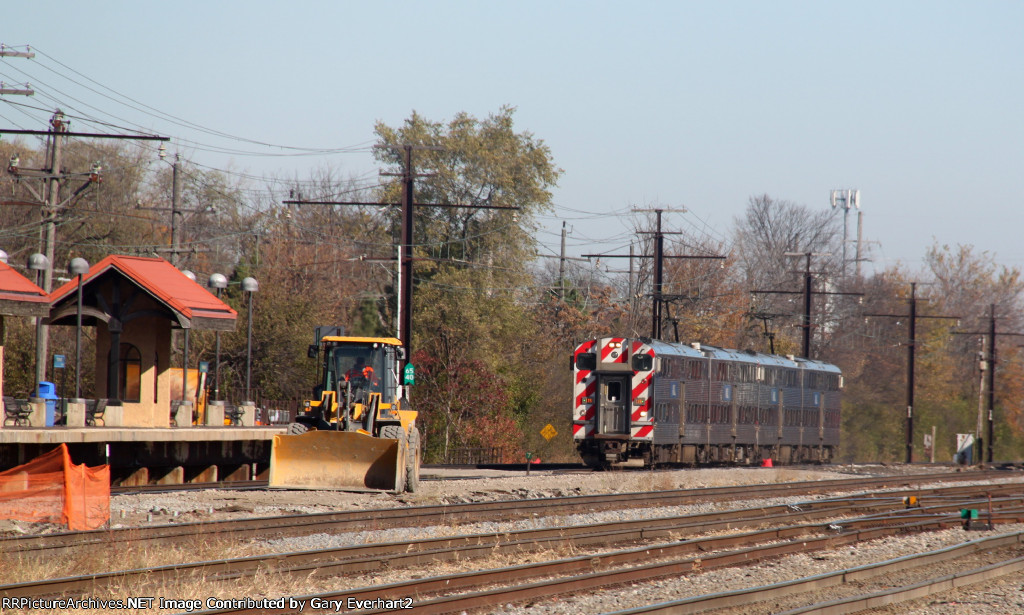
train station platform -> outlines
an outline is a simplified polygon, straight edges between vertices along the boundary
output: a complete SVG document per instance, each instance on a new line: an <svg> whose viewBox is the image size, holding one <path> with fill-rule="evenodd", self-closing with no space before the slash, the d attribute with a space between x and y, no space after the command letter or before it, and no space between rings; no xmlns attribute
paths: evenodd
<svg viewBox="0 0 1024 615"><path fill-rule="evenodd" d="M246 427L229 426L219 427L152 428L98 427L72 428L55 427L39 428L7 426L0 430L0 444L43 444L113 442L191 442L257 440L271 440L275 434L285 433L286 425L274 426Z"/></svg>
<svg viewBox="0 0 1024 615"><path fill-rule="evenodd" d="M110 464L112 485L169 484L201 482L234 481L265 478L268 470L273 435L285 433L286 425L253 427L226 426L222 427L148 428L102 427L69 428L59 427L36 428L30 427L6 427L0 430L0 471L15 467L51 450L60 444L67 444L74 463L92 466Z"/></svg>

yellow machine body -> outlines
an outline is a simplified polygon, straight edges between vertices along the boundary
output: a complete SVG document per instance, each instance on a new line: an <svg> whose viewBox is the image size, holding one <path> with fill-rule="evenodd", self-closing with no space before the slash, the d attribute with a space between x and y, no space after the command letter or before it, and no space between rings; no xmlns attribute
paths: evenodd
<svg viewBox="0 0 1024 615"><path fill-rule="evenodd" d="M273 439L269 477L269 486L306 489L373 490L399 491L403 488L406 469L406 451L398 440L375 437L358 431L328 431L314 430L298 435L275 435Z"/></svg>
<svg viewBox="0 0 1024 615"><path fill-rule="evenodd" d="M269 487L303 489L382 490L396 492L416 490L419 473L419 434L415 424L417 412L410 410L399 381L401 350L401 342L394 338L326 336L320 340L315 356L323 358L317 392L319 398L306 402L306 409L289 428L289 433L273 436L269 475Z"/></svg>

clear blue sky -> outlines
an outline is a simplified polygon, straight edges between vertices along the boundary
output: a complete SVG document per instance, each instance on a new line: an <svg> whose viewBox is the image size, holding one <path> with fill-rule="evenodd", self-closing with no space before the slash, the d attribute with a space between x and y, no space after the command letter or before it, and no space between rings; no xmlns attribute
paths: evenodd
<svg viewBox="0 0 1024 615"><path fill-rule="evenodd" d="M306 175L309 169L329 165L345 174L373 176L374 164L367 150L377 119L396 126L414 110L434 120L447 120L460 110L482 117L506 104L517 107L517 127L547 142L564 174L555 193L556 212L538 238L555 254L561 220L572 224L571 256L627 245L625 213L633 206L687 207L691 213L666 218L673 226L726 235L752 195L763 194L826 209L831 188L861 189L866 239L873 241L876 268L901 262L916 270L931 243L966 244L994 253L1001 264L1024 267L1024 105L1024 3L1014 1L758 2L206 2L176 2L12 2L1 11L0 43L33 46L48 57L0 61L0 80L19 81L27 71L35 85L75 109L88 101L114 123L140 125L165 135L205 144L184 152L198 163L233 171ZM283 152L198 132L98 96L83 86L97 87L56 62L140 103L192 123L256 141L308 148L352 148L353 152L295 157L214 154L205 145L269 153ZM41 121L0 102L0 125L41 129ZM52 109L54 101L38 96L12 99Z"/></svg>

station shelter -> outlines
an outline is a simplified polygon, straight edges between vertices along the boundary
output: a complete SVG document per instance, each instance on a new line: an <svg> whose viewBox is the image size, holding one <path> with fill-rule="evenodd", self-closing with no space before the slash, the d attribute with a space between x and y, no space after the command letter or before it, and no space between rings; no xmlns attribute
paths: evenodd
<svg viewBox="0 0 1024 615"><path fill-rule="evenodd" d="M107 399L106 425L128 427L169 427L172 398L171 358L173 330L198 330L233 331L237 316L235 310L162 258L111 255L92 266L82 277L82 326L96 328L95 378L96 396ZM77 276L50 294L48 325L77 327L79 280Z"/></svg>
<svg viewBox="0 0 1024 615"><path fill-rule="evenodd" d="M50 303L46 292L41 288L5 263L0 262L0 398L3 394L4 347L6 334L6 327L5 318L9 316L20 317L35 317L44 318L48 316L50 311Z"/></svg>

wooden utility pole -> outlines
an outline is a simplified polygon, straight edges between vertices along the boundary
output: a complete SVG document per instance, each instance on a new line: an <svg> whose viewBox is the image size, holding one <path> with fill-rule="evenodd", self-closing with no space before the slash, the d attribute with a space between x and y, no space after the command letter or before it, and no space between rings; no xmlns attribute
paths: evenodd
<svg viewBox="0 0 1024 615"><path fill-rule="evenodd" d="M978 461L981 462L983 456L988 463L993 463L995 388L995 370L997 362L997 340L995 304L990 304L989 315L989 326L985 332L958 331L953 333L963 335L984 335L988 338L986 350L986 338L982 339L982 350L979 357L982 371L982 388L987 388L987 409L983 414L981 401L979 399L979 410L978 423L976 429L976 444L978 452ZM1000 332L998 335L1022 337L1024 333L1006 332ZM982 424L987 414L987 436L982 435Z"/></svg>
<svg viewBox="0 0 1024 615"><path fill-rule="evenodd" d="M910 296L908 300L909 306L909 314L865 314L866 317L907 318L909 337L907 347L907 381L906 394L905 459L906 463L911 463L913 458L914 411L915 397L915 366L916 344L916 323L918 319L946 319L959 320L960 316L932 315L922 316L917 313L916 282L912 282Z"/></svg>
<svg viewBox="0 0 1024 615"><path fill-rule="evenodd" d="M149 135L136 135L77 133L69 131L69 124L62 111L58 110L51 117L49 130L45 131L0 128L0 134L44 136L48 139L45 168L33 169L21 167L17 154L12 158L7 170L19 183L23 179L41 179L43 183L42 193L36 190L27 182L23 186L34 196L41 211L40 246L49 263L44 271L42 288L48 293L52 291L53 272L56 238L56 222L58 215L89 187L100 182L102 168L97 162L87 173L67 173L62 168L62 151L64 139L70 137L151 140L168 141L168 138ZM40 324L37 328L36 351L36 382L44 381L46 377L48 346L48 327ZM84 183L63 200L60 195L61 182L75 178L83 179Z"/></svg>
<svg viewBox="0 0 1024 615"><path fill-rule="evenodd" d="M639 231L643 234L654 234L654 255L634 255L632 243L629 255L601 254L583 254L583 258L630 258L630 284L632 288L632 266L634 258L653 258L653 281L651 297L652 301L651 334L652 339L661 339L663 332L663 308L666 298L664 292L664 259L725 259L725 256L713 255L706 256L700 255L664 255L664 236L671 234L682 234L678 232L664 231L662 227L662 215L666 212L686 212L686 208L674 209L654 208L656 209L634 209L635 212L652 212L656 214L656 229L652 231Z"/></svg>
<svg viewBox="0 0 1024 615"><path fill-rule="evenodd" d="M171 230L170 247L164 248L156 248L156 252L169 254L169 260L177 269L182 266L182 254L194 253L206 251L194 247L182 248L182 239L185 219L184 215L188 213L205 213L211 211L210 207L183 208L181 204L182 199L181 182L181 163L179 154L175 154L174 160L171 164L172 174L171 207L147 207L137 206L136 209L157 212L171 212ZM159 154L161 159L165 158L166 154L162 145Z"/></svg>
<svg viewBox="0 0 1024 615"><path fill-rule="evenodd" d="M566 224L564 220L562 223L559 268L559 273L558 277L559 285L558 296L560 300L564 300L564 282L565 270L566 248Z"/></svg>
<svg viewBox="0 0 1024 615"><path fill-rule="evenodd" d="M429 177L431 174L417 174L414 169L413 152L417 150L443 151L443 147L408 145L397 146L376 146L387 149L398 150L402 153L403 170L399 173L381 173L382 176L393 176L402 178L402 202L313 201L301 200L287 200L282 203L286 205L369 206L384 206L401 207L401 222L398 264L399 264L399 316L398 337L402 342L407 361L411 361L413 283L414 211L416 207L439 207L502 210L518 210L519 207L490 205L471 205L444 203L415 203L415 179L419 177Z"/></svg>
<svg viewBox="0 0 1024 615"><path fill-rule="evenodd" d="M777 290L751 290L752 294L799 294L803 295L804 302L801 329L802 327L802 356L811 360L811 344L813 323L812 319L813 295L863 296L863 293L853 292L813 291L813 275L811 269L811 257L825 255L823 254L807 252L803 253L792 253L784 253L785 256L797 256L806 258L803 289L799 291Z"/></svg>

